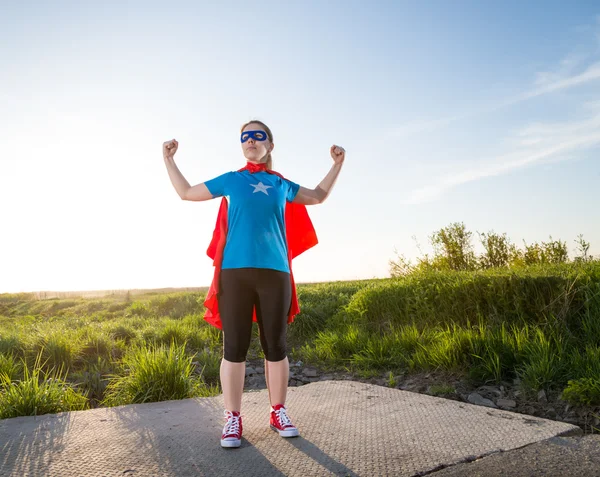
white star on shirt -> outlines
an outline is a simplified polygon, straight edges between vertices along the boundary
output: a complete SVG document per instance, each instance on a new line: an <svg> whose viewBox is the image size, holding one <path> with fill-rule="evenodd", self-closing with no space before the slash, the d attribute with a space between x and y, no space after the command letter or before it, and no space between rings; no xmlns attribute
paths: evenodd
<svg viewBox="0 0 600 477"><path fill-rule="evenodd" d="M252 192L254 193L258 192L262 192L267 195L269 195L267 191L268 188L272 188L272 186L266 185L265 185L261 182L257 183L259 184L249 184L256 189Z"/></svg>

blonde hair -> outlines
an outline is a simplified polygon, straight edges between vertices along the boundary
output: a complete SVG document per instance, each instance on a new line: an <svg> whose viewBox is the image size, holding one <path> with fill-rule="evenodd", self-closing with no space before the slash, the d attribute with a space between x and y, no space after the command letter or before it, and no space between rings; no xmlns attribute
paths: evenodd
<svg viewBox="0 0 600 477"><path fill-rule="evenodd" d="M250 124L254 123L258 124L263 127L267 135L270 142L273 143L273 135L271 130L266 124L261 121L257 120L251 120L243 125L241 128L240 133ZM271 153L267 154L266 167L269 171L273 169L273 163Z"/></svg>

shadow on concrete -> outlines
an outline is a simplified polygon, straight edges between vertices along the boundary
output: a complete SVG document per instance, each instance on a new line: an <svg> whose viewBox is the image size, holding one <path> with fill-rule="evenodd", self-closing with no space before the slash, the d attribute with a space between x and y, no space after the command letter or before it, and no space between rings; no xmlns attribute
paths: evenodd
<svg viewBox="0 0 600 477"><path fill-rule="evenodd" d="M117 425L124 432L128 434L133 445L151 459L161 472L168 475L185 476L191 475L214 476L238 475L251 476L285 476L260 451L243 437L241 448L225 449L220 446L220 437L224 422L222 406L211 399L189 399L184 401L176 401L178 410L171 412L169 402L124 406L111 409ZM191 423L197 422L198 426L194 427Z"/></svg>
<svg viewBox="0 0 600 477"><path fill-rule="evenodd" d="M324 452L317 446L304 438L300 437L299 438L289 439L289 443L308 457L312 459L328 470L336 475L341 475L347 477L358 477L358 475L343 464L337 461Z"/></svg>
<svg viewBox="0 0 600 477"><path fill-rule="evenodd" d="M51 461L64 450L72 427L73 413L61 413L59 414L50 414L34 417L30 416L13 418L0 420L0 476L13 475L17 476L32 475L46 475ZM8 431L18 427L20 432L16 435Z"/></svg>

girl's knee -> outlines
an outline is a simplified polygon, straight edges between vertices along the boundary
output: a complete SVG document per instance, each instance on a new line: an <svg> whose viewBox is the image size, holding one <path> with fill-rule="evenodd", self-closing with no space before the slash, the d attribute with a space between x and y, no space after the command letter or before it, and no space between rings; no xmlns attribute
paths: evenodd
<svg viewBox="0 0 600 477"><path fill-rule="evenodd" d="M249 343L241 343L236 340L232 340L224 339L224 356L225 360L236 363L245 362L247 355L249 347Z"/></svg>
<svg viewBox="0 0 600 477"><path fill-rule="evenodd" d="M265 357L268 361L276 362L285 359L287 355L285 346L278 346L276 347L271 347L264 351Z"/></svg>

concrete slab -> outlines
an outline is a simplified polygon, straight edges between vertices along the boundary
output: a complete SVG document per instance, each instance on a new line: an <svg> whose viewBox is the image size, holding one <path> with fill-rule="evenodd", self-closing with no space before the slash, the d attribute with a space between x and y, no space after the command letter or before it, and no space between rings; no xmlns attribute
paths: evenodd
<svg viewBox="0 0 600 477"><path fill-rule="evenodd" d="M433 477L527 477L536 476L559 477L600 477L600 435L587 435L576 437L556 437L546 440L515 450L504 453L497 453L472 462L459 464L434 473Z"/></svg>
<svg viewBox="0 0 600 477"><path fill-rule="evenodd" d="M267 390L244 393L242 409L244 433L241 449L224 449L220 448L220 435L224 422L222 396L107 408L40 416L0 420L0 476L231 476L413 476L502 451L514 449L557 436L581 432L578 426L379 386L347 381L322 381L299 387L289 387L287 406L291 417L302 437L285 439L269 429L269 406Z"/></svg>

